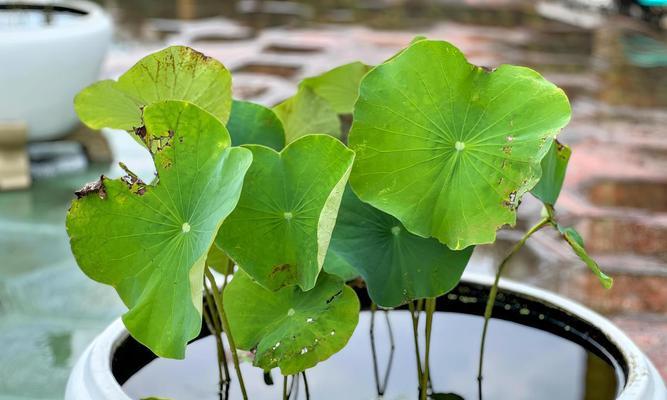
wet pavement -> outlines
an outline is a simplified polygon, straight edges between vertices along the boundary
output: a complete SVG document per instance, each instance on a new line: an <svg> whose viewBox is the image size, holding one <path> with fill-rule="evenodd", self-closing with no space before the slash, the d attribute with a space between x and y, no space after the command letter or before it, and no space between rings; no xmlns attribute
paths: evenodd
<svg viewBox="0 0 667 400"><path fill-rule="evenodd" d="M234 74L234 96L271 105L294 93L298 80L355 59L376 65L410 42L416 34L449 41L462 49L472 63L493 67L503 63L529 65L566 90L573 104L573 120L560 137L574 149L564 191L558 205L562 220L577 227L601 264L617 280L611 292L601 288L594 277L548 232L537 234L508 269L512 278L560 292L610 316L640 344L667 378L667 159L667 35L637 21L608 12L566 8L559 3L511 1L361 1L352 9L349 2L331 0L311 3L239 1L222 2L185 0L174 2L111 0L104 2L119 24L115 43L104 66L102 77L115 77L147 53L170 44L186 44L222 61ZM0 353L0 399L60 399L69 370L87 343L111 320L124 310L112 290L89 281L77 268L70 252L63 220L74 190L101 174L120 176L116 163L90 165L86 170L37 180L29 191L0 193L0 342L5 344ZM115 157L147 177L152 173L149 157L121 132L104 131ZM503 230L497 245L478 247L470 269L491 273L518 233ZM519 228L524 228L539 217L539 204L526 198L520 210Z"/></svg>

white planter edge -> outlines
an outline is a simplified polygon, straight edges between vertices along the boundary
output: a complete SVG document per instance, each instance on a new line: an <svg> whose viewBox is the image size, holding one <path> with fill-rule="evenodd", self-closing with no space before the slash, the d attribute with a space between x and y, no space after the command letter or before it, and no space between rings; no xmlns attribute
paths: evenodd
<svg viewBox="0 0 667 400"><path fill-rule="evenodd" d="M616 400L667 400L667 391L660 375L651 362L628 336L606 318L580 304L553 293L538 288L507 280L501 280L500 289L536 299L572 314L598 328L618 347L626 361L629 370L625 387ZM71 373L67 386L65 400L132 400L123 391L111 372L111 364L113 352L128 335L121 319L117 319L100 334L88 347L79 359ZM476 284L491 285L494 279L490 276L475 274L465 274L462 281Z"/></svg>

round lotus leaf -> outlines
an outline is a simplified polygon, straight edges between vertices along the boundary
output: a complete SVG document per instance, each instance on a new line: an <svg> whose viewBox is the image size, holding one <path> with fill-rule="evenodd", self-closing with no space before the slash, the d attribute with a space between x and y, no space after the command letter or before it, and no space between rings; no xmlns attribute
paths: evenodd
<svg viewBox="0 0 667 400"><path fill-rule="evenodd" d="M459 50L447 42L426 40L419 40L393 58L371 70L362 80L359 97L355 105L354 120L349 137L350 147L358 154L350 180L353 188L362 200L398 218L411 232L424 237L434 237L454 249L461 249L474 244L494 242L497 228L505 224L515 224L516 208L523 194L536 184L540 176L540 162L554 137L570 118L570 105L564 92L531 69L504 64L492 72L470 64Z"/></svg>
<svg viewBox="0 0 667 400"><path fill-rule="evenodd" d="M189 103L169 101L152 104L144 109L145 132L142 139L152 152L158 176L154 184L145 184L132 174L119 179L102 178L78 192L78 199L73 201L66 223L73 253L81 269L92 279L113 286L129 309L122 319L134 338L162 357L183 358L187 342L200 332L204 265L215 236L223 220L234 208L240 196L244 176L252 161L252 152L243 148L231 148L227 130L215 116Z"/></svg>
<svg viewBox="0 0 667 400"><path fill-rule="evenodd" d="M383 307L396 307L409 301L424 298L437 297L446 293L457 285L473 251L473 245L459 251L452 250L434 238L424 238L413 234L406 230L399 220L361 201L348 186L345 191L325 264L325 270L328 270L328 263L333 262L334 269L340 268L337 257L353 267L362 277L366 283L370 297L377 304Z"/></svg>
<svg viewBox="0 0 667 400"><path fill-rule="evenodd" d="M300 87L296 94L274 107L273 110L281 121L285 130L286 139L287 143L292 142L303 136L311 134L326 134L338 138L341 134L341 124L337 113L327 100L319 96L311 89L307 87Z"/></svg>
<svg viewBox="0 0 667 400"><path fill-rule="evenodd" d="M304 290L309 290L314 286L324 261L342 195L354 158L354 153L336 139L325 135L308 135L291 143L279 153L267 147L254 145L245 146L253 152L253 162L248 172L238 205L231 215L224 222L216 240L217 244L234 260L236 264L262 285L273 290L286 286L297 284Z"/></svg>
<svg viewBox="0 0 667 400"><path fill-rule="evenodd" d="M365 74L369 71L371 67L360 62L352 62L335 68L315 77L311 77L304 79L299 86L311 88L314 93L327 101L336 113L341 114L351 114L358 95L360 81Z"/></svg>
<svg viewBox="0 0 667 400"><path fill-rule="evenodd" d="M224 307L229 319L230 329L238 348L246 350L256 349L254 365L265 370L280 367L282 375L292 375L312 367L339 351L345 346L354 331L358 321L360 306L356 293L338 278L325 273L321 274L315 286L311 290L304 292L295 286L286 287L276 291L269 290L253 281L247 274L239 270L224 291Z"/></svg>
<svg viewBox="0 0 667 400"><path fill-rule="evenodd" d="M285 145L285 133L281 121L272 110L261 105L250 102L233 100L230 118L227 125L231 138L233 146L238 146L246 144L257 144L267 146L279 152Z"/></svg>
<svg viewBox="0 0 667 400"><path fill-rule="evenodd" d="M98 82L84 89L75 97L75 109L82 122L93 129L110 128L121 129L130 131L143 125L141 109L146 105L167 100L180 100L190 102L207 111L225 123L229 117L231 105L231 74L221 63L190 48L182 46L172 46L146 56L119 77L118 81L106 80Z"/></svg>

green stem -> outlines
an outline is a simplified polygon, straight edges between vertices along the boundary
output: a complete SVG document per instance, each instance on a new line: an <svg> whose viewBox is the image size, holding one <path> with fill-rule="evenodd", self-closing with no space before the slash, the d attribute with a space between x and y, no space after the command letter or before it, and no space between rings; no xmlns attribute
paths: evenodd
<svg viewBox="0 0 667 400"><path fill-rule="evenodd" d="M427 298L425 304L426 309L425 332L425 338L424 371L421 377L420 388L420 400L426 400L427 398L429 374L431 333L432 333L432 326L433 316L436 306L436 298Z"/></svg>
<svg viewBox="0 0 667 400"><path fill-rule="evenodd" d="M408 303L411 316L413 332L414 345L416 358L418 378L418 382L421 382L422 376L421 358L418 340L418 330L419 316L420 308L418 302L416 305L414 301Z"/></svg>
<svg viewBox="0 0 667 400"><path fill-rule="evenodd" d="M306 396L306 400L310 400L310 395L308 383L305 370L304 372L303 370L302 374L304 381L305 390Z"/></svg>
<svg viewBox="0 0 667 400"><path fill-rule="evenodd" d="M209 314L209 306L207 305L203 308L202 312L205 322L208 328L211 333L215 338L216 342L217 358L217 364L219 379L219 396L221 400L223 398L224 388L226 384L228 384L226 372L223 373L223 365L227 366L226 365L226 361L224 356L222 352L223 351L222 342L220 336L221 332L219 332L217 328L213 322L212 323L212 318Z"/></svg>
<svg viewBox="0 0 667 400"><path fill-rule="evenodd" d="M229 323L224 309L223 299L214 276L208 267L205 267L205 274L211 285L212 292L218 311L223 330L227 337L232 355L232 357L243 399L247 400L248 398L244 382L240 368L236 345L229 327Z"/></svg>
<svg viewBox="0 0 667 400"><path fill-rule="evenodd" d="M283 381L283 400L287 400L288 399L287 392L287 377L285 374Z"/></svg>
<svg viewBox="0 0 667 400"><path fill-rule="evenodd" d="M376 387L376 392L377 396L381 396L381 390L379 378L379 373L375 342L374 331L375 321L375 317L377 309L377 305L372 301L370 308L371 315L370 328L370 337L372 357L373 365L373 369Z"/></svg>
<svg viewBox="0 0 667 400"><path fill-rule="evenodd" d="M222 327L218 315L218 313L213 296L205 284L204 289L206 304L209 314L209 319L213 326L213 330L209 329L212 333L215 333L216 344L218 351L219 362L221 363L224 370L224 374L225 378L223 382L227 385L229 385L231 378L231 376L228 369L226 353L223 342L221 337L222 333ZM207 315L205 312L204 314L205 318Z"/></svg>
<svg viewBox="0 0 667 400"><path fill-rule="evenodd" d="M481 339L478 367L478 377L477 375L479 398L481 400L482 396L481 384L483 377L483 363L486 337L489 323L497 295L500 276L501 276L510 259L523 247L529 237L551 222L551 217L547 216L539 221L538 223L528 230L524 236L517 242L506 257L502 261L497 271L493 285L490 290L489 296L486 304L484 316L484 322Z"/></svg>

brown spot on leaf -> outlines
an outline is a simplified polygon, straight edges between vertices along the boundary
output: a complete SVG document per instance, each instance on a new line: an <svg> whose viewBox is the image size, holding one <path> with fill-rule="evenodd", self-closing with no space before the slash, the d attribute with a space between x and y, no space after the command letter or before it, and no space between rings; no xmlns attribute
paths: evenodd
<svg viewBox="0 0 667 400"><path fill-rule="evenodd" d="M290 270L292 266L291 265L286 263L287 264L280 264L273 266L272 270L271 271L271 275L274 276L283 272Z"/></svg>
<svg viewBox="0 0 667 400"><path fill-rule="evenodd" d="M141 195L145 194L146 188L146 184L135 174L131 171L127 167L124 163L120 162L119 165L126 173L126 175L120 178L128 187L132 192L136 194Z"/></svg>
<svg viewBox="0 0 667 400"><path fill-rule="evenodd" d="M106 199L107 195L103 180L105 179L104 175L101 175L99 180L94 182L86 183L82 188L75 192L78 200L92 193L97 193L101 199Z"/></svg>
<svg viewBox="0 0 667 400"><path fill-rule="evenodd" d="M134 132L141 140L145 142L147 133L145 126L140 126L142 127L134 128Z"/></svg>

